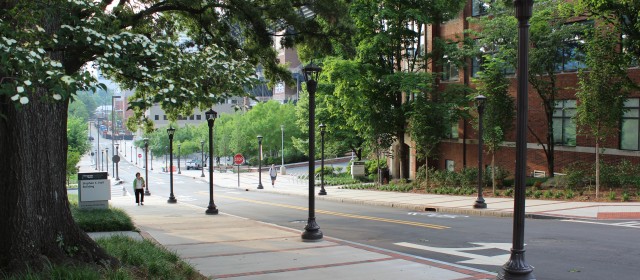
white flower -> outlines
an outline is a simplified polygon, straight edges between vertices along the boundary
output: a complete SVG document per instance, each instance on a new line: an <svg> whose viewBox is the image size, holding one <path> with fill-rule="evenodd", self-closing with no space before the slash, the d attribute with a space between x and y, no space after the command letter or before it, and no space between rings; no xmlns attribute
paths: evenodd
<svg viewBox="0 0 640 280"><path fill-rule="evenodd" d="M27 104L29 101L28 97L21 97L20 99L20 103L23 104Z"/></svg>
<svg viewBox="0 0 640 280"><path fill-rule="evenodd" d="M25 85L29 86L33 83L29 80L25 80L24 83Z"/></svg>
<svg viewBox="0 0 640 280"><path fill-rule="evenodd" d="M13 101L15 101L19 99L20 95L18 94L17 94L11 97L12 102Z"/></svg>
<svg viewBox="0 0 640 280"><path fill-rule="evenodd" d="M60 78L60 79L68 85L74 82L75 82L75 80L69 76L67 75L65 75Z"/></svg>
<svg viewBox="0 0 640 280"><path fill-rule="evenodd" d="M16 89L18 93L20 93L24 92L24 87L20 86L19 85Z"/></svg>
<svg viewBox="0 0 640 280"><path fill-rule="evenodd" d="M53 97L55 100L61 100L62 98L63 97L59 94L54 94Z"/></svg>
<svg viewBox="0 0 640 280"><path fill-rule="evenodd" d="M177 101L175 98L171 98L171 102L174 103L178 102Z"/></svg>

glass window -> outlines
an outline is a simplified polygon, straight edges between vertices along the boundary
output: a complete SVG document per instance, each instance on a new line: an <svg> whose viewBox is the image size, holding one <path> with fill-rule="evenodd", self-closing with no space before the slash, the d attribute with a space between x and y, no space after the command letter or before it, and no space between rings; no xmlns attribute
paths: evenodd
<svg viewBox="0 0 640 280"><path fill-rule="evenodd" d="M580 69L587 67L585 63L584 42L585 30L593 26L593 21L581 21L579 22L569 23L579 28L577 28L572 39L566 41L565 43L558 51L559 60L556 64L556 71L561 72L574 72Z"/></svg>
<svg viewBox="0 0 640 280"><path fill-rule="evenodd" d="M155 115L154 120L159 120L159 115Z"/></svg>
<svg viewBox="0 0 640 280"><path fill-rule="evenodd" d="M627 150L640 150L640 139L639 135L640 127L640 99L635 98L625 100L624 107L625 111L623 115L621 124L620 141L620 149Z"/></svg>
<svg viewBox="0 0 640 280"><path fill-rule="evenodd" d="M459 70L457 66L452 62L451 61L447 61L443 66L443 71L442 80L445 81L458 81L459 79Z"/></svg>
<svg viewBox="0 0 640 280"><path fill-rule="evenodd" d="M163 115L163 120L167 120L167 116L165 115Z"/></svg>
<svg viewBox="0 0 640 280"><path fill-rule="evenodd" d="M473 0L472 3L472 16L477 16L486 15L488 10L489 4L489 3L493 1L481 0Z"/></svg>
<svg viewBox="0 0 640 280"><path fill-rule="evenodd" d="M455 172L455 161L451 160L445 160L445 163L447 171L454 172Z"/></svg>
<svg viewBox="0 0 640 280"><path fill-rule="evenodd" d="M458 122L453 122L451 125L451 129L449 134L449 138L452 139L458 139L459 137L458 126Z"/></svg>
<svg viewBox="0 0 640 280"><path fill-rule="evenodd" d="M189 116L189 120L194 120L195 119L194 115L190 115L192 116Z"/></svg>
<svg viewBox="0 0 640 280"><path fill-rule="evenodd" d="M201 120L201 115L196 115L196 120Z"/></svg>
<svg viewBox="0 0 640 280"><path fill-rule="evenodd" d="M553 117L553 138L555 144L567 146L576 146L576 125L573 119L576 113L576 100L559 100L555 102Z"/></svg>

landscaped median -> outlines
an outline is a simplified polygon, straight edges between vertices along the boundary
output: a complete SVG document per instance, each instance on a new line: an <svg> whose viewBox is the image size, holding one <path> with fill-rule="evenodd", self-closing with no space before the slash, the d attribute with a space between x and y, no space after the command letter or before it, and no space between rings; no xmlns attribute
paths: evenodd
<svg viewBox="0 0 640 280"><path fill-rule="evenodd" d="M96 242L110 254L120 260L121 266L116 269L110 269L94 266L50 266L46 271L34 272L28 272L22 275L10 277L6 279L207 279L192 267L180 259L178 255L148 240L139 241L123 235L112 235L114 236L96 239ZM120 209L114 208L95 210L79 210L77 195L69 195L69 201L73 217L76 223L86 232L131 231L135 231L135 227L127 213ZM61 241L58 246L69 246L71 254L73 250L73 244L65 244Z"/></svg>

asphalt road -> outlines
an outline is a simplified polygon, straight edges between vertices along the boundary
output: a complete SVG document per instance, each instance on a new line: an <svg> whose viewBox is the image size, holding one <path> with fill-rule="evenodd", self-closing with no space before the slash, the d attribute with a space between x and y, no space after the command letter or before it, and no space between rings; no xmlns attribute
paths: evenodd
<svg viewBox="0 0 640 280"><path fill-rule="evenodd" d="M316 204L317 221L324 235L416 256L498 272L509 257L512 233L512 220L508 218L482 217L430 212L410 212L402 209L352 204L318 200ZM637 262L640 258L637 242L640 231L640 222L630 222L628 226L619 226L619 221L588 223L564 220L539 220L527 219L525 237L526 261L534 267L534 273L538 279L638 279ZM266 193L255 190L246 191L239 189L215 186L215 203L221 212L302 230L306 224L308 199L304 197ZM208 184L196 179L174 175L174 193L179 203L187 203L207 207L209 199ZM149 184L152 195L169 197L169 175L150 173ZM135 172L144 170L125 162L120 163L120 177L126 181L124 185L128 191ZM116 191L121 193L122 187L115 186Z"/></svg>

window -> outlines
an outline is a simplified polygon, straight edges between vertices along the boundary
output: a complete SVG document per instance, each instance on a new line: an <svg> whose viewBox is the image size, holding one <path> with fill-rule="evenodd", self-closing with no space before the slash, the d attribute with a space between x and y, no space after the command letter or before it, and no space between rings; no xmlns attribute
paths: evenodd
<svg viewBox="0 0 640 280"><path fill-rule="evenodd" d="M194 120L195 116L194 118L194 115L191 115L189 118L189 120Z"/></svg>
<svg viewBox="0 0 640 280"><path fill-rule="evenodd" d="M196 115L196 120L201 120L201 115Z"/></svg>
<svg viewBox="0 0 640 280"><path fill-rule="evenodd" d="M488 12L488 8L491 1L481 0L473 0L472 3L472 16L479 16L486 15Z"/></svg>
<svg viewBox="0 0 640 280"><path fill-rule="evenodd" d="M446 170L451 172L455 172L455 161L451 160L445 160L445 162Z"/></svg>
<svg viewBox="0 0 640 280"><path fill-rule="evenodd" d="M560 60L556 64L556 71L561 72L573 72L586 67L585 60L585 54L583 49L585 30L593 26L593 21L580 21L582 22L569 23L575 27L574 37L569 40L565 41L564 46L557 50Z"/></svg>
<svg viewBox="0 0 640 280"><path fill-rule="evenodd" d="M459 79L459 71L457 66L452 62L447 60L444 64L443 67L442 81L458 81Z"/></svg>
<svg viewBox="0 0 640 280"><path fill-rule="evenodd" d="M620 149L627 150L640 150L640 139L639 135L640 123L640 99L636 98L627 99L624 104L625 112L622 117L620 137Z"/></svg>
<svg viewBox="0 0 640 280"><path fill-rule="evenodd" d="M560 100L555 102L554 110L553 115L553 133L554 143L556 144L568 146L576 146L576 126L573 118L576 112L576 100Z"/></svg>
<svg viewBox="0 0 640 280"><path fill-rule="evenodd" d="M167 120L167 116L165 115L163 115L163 120Z"/></svg>
<svg viewBox="0 0 640 280"><path fill-rule="evenodd" d="M490 56L494 56L499 51L499 47L495 42L491 45L481 45L480 39L475 39L475 45L480 47L479 48L480 55L471 59L471 77L478 77L478 73L484 69L483 65L486 59L486 55ZM504 62L502 66L503 70L503 74L506 76L515 75L515 67L506 62Z"/></svg>
<svg viewBox="0 0 640 280"><path fill-rule="evenodd" d="M450 139L458 139L459 137L458 127L458 123L459 122L455 121L453 123L452 121L450 128L451 128L450 131L449 135L448 135Z"/></svg>
<svg viewBox="0 0 640 280"><path fill-rule="evenodd" d="M159 115L155 115L154 120L159 120Z"/></svg>

